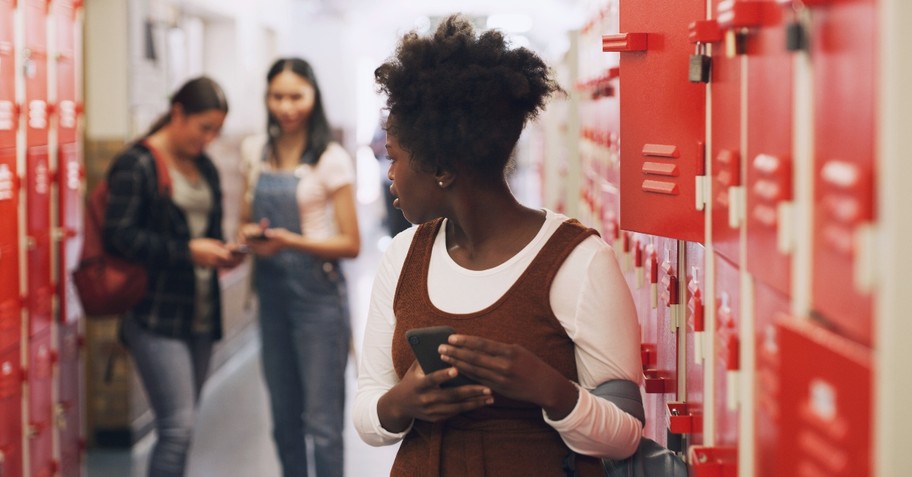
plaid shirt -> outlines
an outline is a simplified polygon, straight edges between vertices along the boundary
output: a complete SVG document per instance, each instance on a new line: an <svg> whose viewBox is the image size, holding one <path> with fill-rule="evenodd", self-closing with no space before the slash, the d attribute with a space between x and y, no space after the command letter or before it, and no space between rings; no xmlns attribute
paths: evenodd
<svg viewBox="0 0 912 477"><path fill-rule="evenodd" d="M149 274L148 295L131 310L131 315L145 328L163 335L180 338L190 338L195 298L195 277L189 249L190 233L185 215L170 198L159 194L154 156L142 141L138 141L117 156L113 161L107 177L109 193L103 228L104 246L111 252L147 265ZM213 206L209 214L206 237L222 240L222 197L218 172L210 159L204 153L196 160L201 174L213 192ZM213 329L213 338L218 339L222 334L220 296L217 275L213 269L211 283Z"/></svg>

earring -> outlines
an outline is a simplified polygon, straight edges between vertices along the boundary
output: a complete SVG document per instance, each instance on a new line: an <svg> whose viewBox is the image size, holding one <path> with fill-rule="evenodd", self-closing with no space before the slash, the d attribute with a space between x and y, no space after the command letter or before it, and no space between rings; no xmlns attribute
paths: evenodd
<svg viewBox="0 0 912 477"><path fill-rule="evenodd" d="M444 187L444 182L442 181L438 181L438 185L441 187Z"/></svg>

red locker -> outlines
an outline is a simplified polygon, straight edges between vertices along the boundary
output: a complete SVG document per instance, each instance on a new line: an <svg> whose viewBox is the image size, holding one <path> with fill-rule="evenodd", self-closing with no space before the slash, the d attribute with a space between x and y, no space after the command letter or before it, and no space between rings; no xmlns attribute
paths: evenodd
<svg viewBox="0 0 912 477"><path fill-rule="evenodd" d="M50 109L47 102L48 85L47 78L47 14L48 2L44 0L26 0L18 6L24 14L25 43L21 52L23 65L22 72L25 82L25 103L22 107L22 112L26 118L26 131L27 143L29 147L46 145L48 141L49 115Z"/></svg>
<svg viewBox="0 0 912 477"><path fill-rule="evenodd" d="M681 309L677 295L678 279L677 240L652 236L639 236L643 242L642 262L641 273L642 278L635 278L643 285L639 290L637 306L644 308L640 313L646 322L641 324L648 335L648 341L643 340L655 350L644 364L644 405L646 410L647 420L645 435L666 445L668 425L667 404L677 400L677 378L678 363L677 330L676 323Z"/></svg>
<svg viewBox="0 0 912 477"><path fill-rule="evenodd" d="M51 203L51 173L48 152L49 109L47 102L47 16L48 2L41 0L27 0L18 5L24 17L25 39L22 51L22 70L25 86L25 102L22 108L25 116L27 149L26 154L26 221L28 272L26 306L29 312L29 335L34 336L47 328L51 322L52 301L54 293L51 281L51 248L52 244Z"/></svg>
<svg viewBox="0 0 912 477"><path fill-rule="evenodd" d="M738 374L740 370L740 343L739 339L740 325L740 280L738 267L717 254L714 258L716 292L715 296L716 326L714 345L716 360L715 378L716 446L737 446L739 433L738 418Z"/></svg>
<svg viewBox="0 0 912 477"><path fill-rule="evenodd" d="M58 211L58 227L62 232L58 254L59 261L57 283L61 306L59 319L63 323L75 323L83 313L73 284L70 279L71 273L78 265L82 243L83 206L82 193L82 166L77 144L73 143L61 143L58 148Z"/></svg>
<svg viewBox="0 0 912 477"><path fill-rule="evenodd" d="M703 285L705 278L705 249L700 243L687 242L685 250L685 262L682 272L682 278L685 282L685 295L683 299L685 343L685 363L678 363L684 372L685 384L685 393L678 402L668 403L668 414L671 433L686 435L688 444L699 445L703 443L704 368L705 344L705 290Z"/></svg>
<svg viewBox="0 0 912 477"><path fill-rule="evenodd" d="M51 218L51 176L47 146L28 148L26 155L26 172L27 188L26 192L27 224L27 231L28 286L26 303L29 313L29 335L34 336L48 328L50 324L53 305L54 290L51 278L52 269L51 264L52 231Z"/></svg>
<svg viewBox="0 0 912 477"><path fill-rule="evenodd" d="M788 297L776 289L760 281L755 281L754 290L756 369L755 384L757 405L755 418L756 432L756 440L755 459L757 476L767 476L790 475L780 469L781 456L777 454L778 441L783 424L780 411L781 395L779 377L781 360L779 340L775 324L776 318L790 313L790 303Z"/></svg>
<svg viewBox="0 0 912 477"><path fill-rule="evenodd" d="M20 263L19 258L18 219L19 189L18 185L15 149L0 148L0 352L20 343L21 335L21 310L22 302L20 294Z"/></svg>
<svg viewBox="0 0 912 477"><path fill-rule="evenodd" d="M64 324L59 327L58 394L58 403L55 409L58 439L60 451L61 477L77 477L81 475L83 453L82 449L81 408L81 393L80 382L82 374L82 369L80 363L80 355L82 344L77 323Z"/></svg>
<svg viewBox="0 0 912 477"><path fill-rule="evenodd" d="M73 4L73 0L58 0L51 3L53 22L55 28L57 53L55 57L56 63L57 107L56 105L58 140L59 144L74 143L77 137L76 130L78 111L76 85L77 81L76 74L77 45L76 28L76 10Z"/></svg>
<svg viewBox="0 0 912 477"><path fill-rule="evenodd" d="M787 49L785 25L780 14L776 20L779 5L772 5L779 0L766 0L774 8L768 8L764 26L754 31L748 39L747 122L746 187L747 269L753 276L786 295L791 295L791 258L780 250L780 227L784 227L782 212L792 199L792 69L792 54Z"/></svg>
<svg viewBox="0 0 912 477"><path fill-rule="evenodd" d="M647 282L648 249L652 247L649 241L655 237L624 231L622 238L622 247L625 251L621 257L626 280L635 304L641 331L642 361L644 377L643 393L647 424L643 432L649 437L664 442L665 436L664 432L657 432L661 427L657 423L663 421L658 413L659 400L655 395L674 391L674 376L671 370L663 370L659 368L659 354L665 355L668 351L658 345L658 334L657 330L658 320L657 309L651 306L652 285ZM661 362L667 362L667 358L663 356Z"/></svg>
<svg viewBox="0 0 912 477"><path fill-rule="evenodd" d="M52 386L54 355L52 348L50 329L31 337L29 341L29 360L27 364L28 396L28 427L26 431L28 440L28 448L31 476L36 477L50 477L54 475L55 469L55 464L53 456L53 432L54 426L52 392Z"/></svg>
<svg viewBox="0 0 912 477"><path fill-rule="evenodd" d="M712 176L711 195L713 211L712 216L712 234L715 251L735 264L740 264L739 240L741 202L744 190L742 179L743 151L741 145L741 103L743 51L743 42L746 37L742 29L751 26L751 20L735 14L743 2L728 0L713 0L712 5L716 12L718 25L722 33L722 42L713 43L711 73L711 122L712 146L710 152L712 163Z"/></svg>
<svg viewBox="0 0 912 477"><path fill-rule="evenodd" d="M22 447L22 372L20 364L20 349L17 343L14 347L4 350L0 350L0 474L4 477L19 477L23 476Z"/></svg>
<svg viewBox="0 0 912 477"><path fill-rule="evenodd" d="M813 25L810 40L815 93L815 191L813 273L813 305L844 334L866 345L872 345L872 304L870 294L859 291L854 280L860 250L857 241L859 228L875 219L874 201L875 115L878 30L876 2L872 0L832 1L813 9Z"/></svg>
<svg viewBox="0 0 912 477"><path fill-rule="evenodd" d="M860 477L873 475L872 462L872 390L873 382L871 350L863 346L808 321L788 317L778 321L778 333L783 366L779 367L781 421L782 425L777 449L781 465L781 475L807 476Z"/></svg>
<svg viewBox="0 0 912 477"><path fill-rule="evenodd" d="M15 101L15 78L13 12L13 2L9 0L0 0L0 149L7 148L14 148L16 140L15 135L18 117Z"/></svg>
<svg viewBox="0 0 912 477"><path fill-rule="evenodd" d="M696 177L705 174L703 144L705 133L705 86L688 82L688 57L694 50L688 39L688 23L705 17L706 8L704 0L686 0L659 3L645 0L628 0L620 3L620 33L603 36L603 51L620 53L620 116L623 127L620 132L621 216L623 229L702 243L704 236L704 213L696 207Z"/></svg>

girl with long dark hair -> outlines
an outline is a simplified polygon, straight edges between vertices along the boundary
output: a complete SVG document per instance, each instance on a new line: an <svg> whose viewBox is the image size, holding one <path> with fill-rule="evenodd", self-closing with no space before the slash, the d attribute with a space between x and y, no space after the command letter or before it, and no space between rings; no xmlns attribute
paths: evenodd
<svg viewBox="0 0 912 477"><path fill-rule="evenodd" d="M344 377L351 335L346 288L339 260L357 256L361 247L354 198L354 168L350 156L332 139L317 80L309 63L297 57L275 61L267 75L266 105L268 113L267 134L248 138L242 145L242 155L249 174L239 240L249 245L256 256L254 282L258 297L264 374L269 392L275 441L285 477L308 475L306 437L314 443L312 456L318 477L343 476L343 439Z"/></svg>

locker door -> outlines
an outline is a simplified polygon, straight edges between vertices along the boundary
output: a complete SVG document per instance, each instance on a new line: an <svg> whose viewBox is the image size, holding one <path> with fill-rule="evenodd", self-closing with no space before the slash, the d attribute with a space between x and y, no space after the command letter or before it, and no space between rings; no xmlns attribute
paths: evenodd
<svg viewBox="0 0 912 477"><path fill-rule="evenodd" d="M665 383L673 377L658 370L658 355L660 351L657 342L657 318L656 311L650 303L651 286L647 286L646 259L649 236L623 230L621 242L623 253L619 255L626 282L633 298L641 331L642 361L644 377L643 393L647 422L644 434L654 439L665 438L662 433L657 432L656 417L657 400L653 395L657 393L664 394ZM669 393L674 386L668 385Z"/></svg>
<svg viewBox="0 0 912 477"><path fill-rule="evenodd" d="M21 309L20 280L18 224L19 210L19 193L16 164L15 149L0 148L0 352L19 343L21 338Z"/></svg>
<svg viewBox="0 0 912 477"><path fill-rule="evenodd" d="M26 115L26 129L27 145L30 147L46 145L48 141L48 117L49 109L47 101L48 88L47 84L47 7L48 3L44 0L27 0L19 6L24 14L25 40L22 51L23 72L25 83L25 102L22 113Z"/></svg>
<svg viewBox="0 0 912 477"><path fill-rule="evenodd" d="M715 382L713 391L715 396L715 423L716 441L714 446L693 445L688 450L688 461L690 465L690 477L736 477L738 473L738 441L739 437L737 381L740 370L739 356L740 344L738 340L740 324L739 314L740 300L740 280L738 267L720 255L713 254L712 259L715 275L715 291L716 333L712 340L714 346L707 352L714 352L716 357Z"/></svg>
<svg viewBox="0 0 912 477"><path fill-rule="evenodd" d="M0 0L0 149L9 148L15 148L15 136L17 117L15 102L15 69L14 54L15 50L13 30L13 3L9 0Z"/></svg>
<svg viewBox="0 0 912 477"><path fill-rule="evenodd" d="M644 403L647 415L646 435L666 445L673 445L667 441L669 424L667 416L667 403L678 400L677 389L678 364L677 329L676 325L680 308L677 292L678 282L677 240L651 236L644 236L645 245L643 255L644 283L645 297L638 303L646 309L645 315L650 322L650 343L655 345L655 352L644 372Z"/></svg>
<svg viewBox="0 0 912 477"><path fill-rule="evenodd" d="M55 411L60 452L61 477L77 477L81 475L82 461L81 397L80 380L82 373L80 362L81 340L78 329L78 323L69 323L58 327L59 333L58 390L58 401Z"/></svg>
<svg viewBox="0 0 912 477"><path fill-rule="evenodd" d="M71 273L78 265L82 244L83 204L81 193L82 188L82 167L76 143L60 143L58 150L58 220L58 229L62 232L59 244L59 275L57 279L58 291L61 306L60 317L61 323L74 323L81 317L82 311L75 288L70 279Z"/></svg>
<svg viewBox="0 0 912 477"><path fill-rule="evenodd" d="M760 281L755 281L754 294L755 306L756 375L755 379L756 399L757 404L755 420L756 430L756 476L790 475L780 469L781 456L777 454L777 447L781 430L783 425L780 407L782 396L779 378L781 360L780 345L775 324L777 317L785 316L791 311L788 297L776 289Z"/></svg>
<svg viewBox="0 0 912 477"><path fill-rule="evenodd" d="M823 475L835 477L873 475L871 453L873 412L871 391L873 384L871 350L810 322L789 317L778 321L781 362L788 364L779 368L781 415L782 426L777 449L780 458L782 475Z"/></svg>
<svg viewBox="0 0 912 477"><path fill-rule="evenodd" d="M711 123L712 145L710 152L712 164L712 180L711 195L713 211L712 216L712 235L715 251L736 265L740 263L739 243L740 233L739 202L743 193L742 174L743 151L741 147L741 103L743 51L742 47L745 36L741 29L746 19L729 14L740 3L732 0L713 0L712 5L723 33L723 42L713 44L711 74Z"/></svg>
<svg viewBox="0 0 912 477"><path fill-rule="evenodd" d="M27 185L26 197L27 203L27 240L28 278L27 305L29 313L29 335L33 336L43 331L50 325L54 292L51 280L51 248L52 244L51 215L51 182L48 150L46 146L28 148L26 157L27 165L26 175Z"/></svg>
<svg viewBox="0 0 912 477"><path fill-rule="evenodd" d="M57 53L55 57L56 62L57 104L56 110L58 119L58 143L72 143L76 141L77 100L76 91L76 37L75 33L76 11L73 5L73 0L58 0L51 4L54 25L56 30L56 41Z"/></svg>
<svg viewBox="0 0 912 477"><path fill-rule="evenodd" d="M703 285L705 278L705 249L701 244L689 242L685 245L685 262L682 272L685 283L685 296L683 300L685 343L685 362L680 363L685 382L685 394L676 401L668 404L668 413L671 433L683 436L688 445L701 445L703 441L704 368L705 342L705 290Z"/></svg>
<svg viewBox="0 0 912 477"><path fill-rule="evenodd" d="M25 103L22 109L26 119L26 223L28 268L27 297L26 305L29 312L29 335L34 336L47 328L51 320L52 301L54 294L51 282L51 182L48 149L49 108L47 102L47 2L42 0L27 0L19 6L24 18L25 40L22 51L23 73L25 86Z"/></svg>
<svg viewBox="0 0 912 477"><path fill-rule="evenodd" d="M716 354L715 384L716 420L716 445L736 447L739 433L738 418L738 374L740 370L739 356L740 346L739 338L740 324L740 280L738 267L719 255L714 255L716 290L715 301L716 313L716 328L714 350Z"/></svg>
<svg viewBox="0 0 912 477"><path fill-rule="evenodd" d="M705 0L686 0L658 3L646 0L629 0L620 3L620 33L603 36L603 51L620 53L620 116L623 127L620 132L621 224L624 229L684 240L702 242L704 238L704 213L696 208L696 177L704 174L703 144L705 133L705 86L688 82L688 57L694 50L688 40L688 23L705 18Z"/></svg>
<svg viewBox="0 0 912 477"><path fill-rule="evenodd" d="M875 114L876 94L875 72L877 68L877 13L875 0L827 1L812 10L813 26L810 40L815 94L815 191L813 273L813 305L844 334L866 345L872 344L871 296L856 285L856 266L863 265L861 253L866 251L859 239L866 226L875 220L874 200Z"/></svg>
<svg viewBox="0 0 912 477"><path fill-rule="evenodd" d="M785 244L780 244L779 236L788 219L785 215L792 198L792 172L791 159L792 137L792 54L787 48L784 18L777 22L767 21L763 27L756 30L748 39L747 120L746 186L747 269L755 277L784 294L791 295L791 261ZM777 10L767 9L771 14Z"/></svg>
<svg viewBox="0 0 912 477"><path fill-rule="evenodd" d="M680 268L678 247L679 243L676 239L656 237L655 255L650 254L649 260L650 272L649 282L653 288L652 302L657 309L658 346L662 351L657 354L658 369L673 376L664 385L665 393L661 393L654 418L661 426L659 431L666 439L666 445L680 451L681 443L675 436L669 436L670 424L669 403L680 400L682 396L678 393L680 373L679 350L679 324L683 319L684 312L679 293L679 274Z"/></svg>
<svg viewBox="0 0 912 477"><path fill-rule="evenodd" d="M7 477L19 477L23 476L22 447L22 374L20 363L20 349L17 342L16 346L4 350L0 349L0 475Z"/></svg>
<svg viewBox="0 0 912 477"><path fill-rule="evenodd" d="M41 334L31 337L29 341L29 360L27 364L27 373L29 389L28 398L28 427L27 431L29 459L31 471L30 475L34 477L50 477L54 475L55 467L53 455L53 434L54 424L53 415L52 384L53 354L50 330L46 330Z"/></svg>

